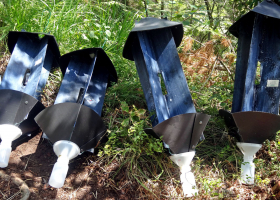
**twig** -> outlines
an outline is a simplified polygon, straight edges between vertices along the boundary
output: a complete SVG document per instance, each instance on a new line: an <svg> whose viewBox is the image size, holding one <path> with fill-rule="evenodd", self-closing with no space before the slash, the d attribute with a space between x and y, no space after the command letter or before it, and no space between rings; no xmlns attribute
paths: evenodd
<svg viewBox="0 0 280 200"><path fill-rule="evenodd" d="M206 95L199 92L191 90L190 89L190 93L196 93L203 96L204 95Z"/></svg>
<svg viewBox="0 0 280 200"><path fill-rule="evenodd" d="M192 37L188 37L192 39L203 46L204 46L206 45L200 42L194 38Z"/></svg>
<svg viewBox="0 0 280 200"><path fill-rule="evenodd" d="M232 74L228 68L221 60L217 58L219 61L229 74L232 80L234 81L234 78Z"/></svg>
<svg viewBox="0 0 280 200"><path fill-rule="evenodd" d="M24 168L24 172L25 171L28 164L30 157L31 159L32 154L31 154L28 159L26 164Z"/></svg>
<svg viewBox="0 0 280 200"><path fill-rule="evenodd" d="M229 42L231 49L231 50L235 55L236 53L234 49L234 47L233 47L231 42Z"/></svg>
<svg viewBox="0 0 280 200"><path fill-rule="evenodd" d="M210 79L213 72L216 66L217 61L218 59L218 57L216 57L216 59L214 63L211 71L206 81L205 81L200 89L200 90L204 88L205 85L209 80Z"/></svg>
<svg viewBox="0 0 280 200"><path fill-rule="evenodd" d="M6 199L6 195L2 193L1 189L0 192L5 199Z"/></svg>
<svg viewBox="0 0 280 200"><path fill-rule="evenodd" d="M92 193L96 200L97 198L97 190L96 192L96 196L92 191Z"/></svg>
<svg viewBox="0 0 280 200"><path fill-rule="evenodd" d="M10 176L4 173L4 171L0 170L0 177L6 179L11 179L11 181L17 185L18 187L19 185L20 191L11 197L8 199L10 199L16 195L19 195L17 194L22 193L21 200L25 200L29 199L30 193L30 191L27 185L22 179L15 177Z"/></svg>

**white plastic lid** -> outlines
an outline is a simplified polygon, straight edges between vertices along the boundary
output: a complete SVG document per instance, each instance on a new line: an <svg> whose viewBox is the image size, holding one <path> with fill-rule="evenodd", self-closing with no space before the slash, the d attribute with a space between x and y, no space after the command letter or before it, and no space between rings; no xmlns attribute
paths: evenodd
<svg viewBox="0 0 280 200"><path fill-rule="evenodd" d="M70 141L65 140L61 140L54 143L56 144L53 145L53 149L56 155L59 157L61 156L66 157L70 160L78 156L80 152L80 149L77 144L74 143Z"/></svg>
<svg viewBox="0 0 280 200"><path fill-rule="evenodd" d="M192 160L195 154L195 152L185 152L187 153L175 154L174 153L171 157L170 155L170 159L174 162L180 167L181 171L184 169L185 170L190 170L190 167L189 167Z"/></svg>
<svg viewBox="0 0 280 200"><path fill-rule="evenodd" d="M3 124L1 125L0 126L0 138L3 140L12 141L18 138L22 135L22 133L21 129L14 125L8 124Z"/></svg>
<svg viewBox="0 0 280 200"><path fill-rule="evenodd" d="M253 157L258 150L262 147L262 144L248 143L237 142L237 145L241 151L244 155L244 160L248 161L253 160Z"/></svg>

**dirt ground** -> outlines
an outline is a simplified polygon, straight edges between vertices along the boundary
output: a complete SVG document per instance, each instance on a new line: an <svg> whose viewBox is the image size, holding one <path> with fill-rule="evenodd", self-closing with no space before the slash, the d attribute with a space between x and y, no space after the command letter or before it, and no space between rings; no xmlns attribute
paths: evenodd
<svg viewBox="0 0 280 200"><path fill-rule="evenodd" d="M84 200L99 199L114 200L121 199L125 200L130 199L142 199L143 195L140 191L137 182L129 181L125 174L125 171L121 171L118 175L114 177L115 173L120 166L117 162L113 161L108 165L94 154L87 152L70 161L68 175L64 185L61 189L56 189L49 186L48 182L53 166L58 157L54 154L52 146L49 141L41 137L42 133L38 133L31 137L27 137L16 144L11 154L8 167L0 170L0 199L17 200L21 200L25 192L15 179L16 178L26 185L27 189L30 191L29 200L71 200ZM273 181L265 188L254 186L239 185L237 182L233 184L228 183L217 190L218 193L231 192L232 194L226 196L230 197L221 199L252 199L250 194L255 194L258 199L280 199L280 196L271 194L271 190L277 181ZM166 190L167 194L173 191L167 192L169 190L164 186L171 185L166 182L163 187L155 188L154 193L159 193L160 199L162 198L162 190ZM211 198L204 195L194 199L220 199L218 198ZM177 197L182 200L182 195Z"/></svg>
<svg viewBox="0 0 280 200"><path fill-rule="evenodd" d="M121 173L113 180L110 177L119 166L114 161L108 166L102 166L102 162L97 160L97 156L91 153L87 152L70 161L68 174L64 186L59 189L52 188L47 184L54 164L58 158L54 153L51 145L48 140L41 138L41 132L29 140L16 147L16 149L12 151L8 167L0 170L1 174L9 175L12 178L0 178L0 199L21 199L20 187L14 183L13 178L17 177L26 183L30 191L30 198L28 199L35 200L46 199L50 200L57 199L114 199L133 199L137 198L137 184L129 182L125 179L125 175Z"/></svg>

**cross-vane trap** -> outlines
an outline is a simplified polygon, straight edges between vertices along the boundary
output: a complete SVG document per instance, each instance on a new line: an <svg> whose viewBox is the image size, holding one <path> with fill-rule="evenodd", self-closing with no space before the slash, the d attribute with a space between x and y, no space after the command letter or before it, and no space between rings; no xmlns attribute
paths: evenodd
<svg viewBox="0 0 280 200"><path fill-rule="evenodd" d="M267 139L273 139L280 128L279 103L280 95L279 83L280 77L280 58L279 60L280 42L279 34L280 28L278 25L280 21L280 7L272 1L265 0L249 12L243 16L229 28L229 32L238 38L238 45L235 76L233 101L232 106L232 114L224 110L220 110L220 114L224 117L226 123L232 133L239 141L238 146L244 154L244 162L250 164L242 164L241 168L242 172L241 175L243 183L254 184L254 171L253 156L261 147L263 142Z"/></svg>
<svg viewBox="0 0 280 200"><path fill-rule="evenodd" d="M8 46L11 53L12 54L0 86L0 136L2 140L0 147L0 167L7 167L11 150L11 145L12 141L18 138L23 134L23 136L27 134L36 133L40 130L38 126L35 122L34 117L45 108L40 101L40 96L44 87L45 87L51 68L58 66L58 60L60 56L59 50L54 36L48 34L34 33L25 32L25 31L18 32L9 32L8 39ZM39 34L44 35L41 39ZM20 138L17 142L21 142Z"/></svg>
<svg viewBox="0 0 280 200"><path fill-rule="evenodd" d="M54 167L49 183L52 187L62 187L68 170L68 162L82 152L96 147L104 136L107 130L101 118L101 113L107 88L111 82L117 82L117 75L114 67L111 61L102 48L92 48L72 52L65 55L60 58L60 65L64 77L54 105L44 110L36 116L35 120L50 140L54 145L54 150L59 158Z"/></svg>
<svg viewBox="0 0 280 200"><path fill-rule="evenodd" d="M181 172L185 174L181 177L184 193L192 197L197 191L195 188L195 180L193 175L188 169L194 154L194 150L201 137L210 117L209 115L198 113L196 112L176 48L180 45L183 35L183 27L181 23L169 21L164 19L148 18L144 18L135 24L134 28L130 33L124 47L123 56L130 60L134 60L142 86L148 107L149 113L155 113L151 117L153 128L144 130L149 134L162 138L165 144L174 154L171 158L177 164L181 167ZM187 176L183 176L189 172L191 173Z"/></svg>

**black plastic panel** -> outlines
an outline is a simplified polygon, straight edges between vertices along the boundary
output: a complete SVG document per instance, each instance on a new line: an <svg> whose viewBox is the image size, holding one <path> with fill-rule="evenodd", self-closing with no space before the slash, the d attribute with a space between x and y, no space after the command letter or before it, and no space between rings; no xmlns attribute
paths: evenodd
<svg viewBox="0 0 280 200"><path fill-rule="evenodd" d="M78 145L81 149L81 151L96 147L106 132L106 128L100 116L88 107L75 103L60 103L62 104L57 104L45 109L35 117L35 120L41 128L46 134L48 136L52 143L54 143L59 140L69 140L73 142Z"/></svg>

